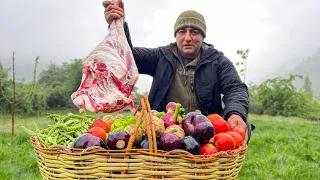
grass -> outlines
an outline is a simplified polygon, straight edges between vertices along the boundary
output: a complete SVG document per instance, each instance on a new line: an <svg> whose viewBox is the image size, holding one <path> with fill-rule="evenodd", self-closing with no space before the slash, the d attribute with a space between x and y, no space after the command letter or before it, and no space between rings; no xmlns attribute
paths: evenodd
<svg viewBox="0 0 320 180"><path fill-rule="evenodd" d="M293 118L262 116L250 115L249 120L256 126L249 144L249 148L242 168L238 179L295 179L316 179L320 177L320 145L319 141L320 137L320 122L309 121L297 118Z"/></svg>
<svg viewBox="0 0 320 180"><path fill-rule="evenodd" d="M265 116L250 115L248 119L257 127L254 131L250 142L248 151L242 168L238 178L242 180L253 179L311 179L316 179L320 177L320 145L319 141L320 137L320 122L312 121L296 118L275 117ZM0 180L18 179L31 180L42 179L38 169L35 154L29 140L29 136L19 127L22 125L32 129L34 121L40 128L46 126L51 123L45 116L35 117L29 117L21 115L16 115L15 122L16 132L14 142L15 143L11 144L11 115L0 115ZM68 112L59 112L63 115Z"/></svg>

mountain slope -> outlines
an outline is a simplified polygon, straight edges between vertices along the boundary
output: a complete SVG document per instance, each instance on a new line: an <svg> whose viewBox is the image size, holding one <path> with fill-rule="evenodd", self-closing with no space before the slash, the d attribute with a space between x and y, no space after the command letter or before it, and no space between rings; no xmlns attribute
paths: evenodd
<svg viewBox="0 0 320 180"><path fill-rule="evenodd" d="M293 74L299 74L305 76L309 76L311 83L311 87L314 95L319 96L320 94L320 79L319 81L320 73L319 69L320 67L320 49L318 49L318 50L315 54L311 56L299 63L296 67L292 69L290 73ZM302 87L304 82L305 81L299 81L297 85L299 88L299 86Z"/></svg>
<svg viewBox="0 0 320 180"><path fill-rule="evenodd" d="M305 77L308 76L311 82L311 86L313 94L313 95L318 96L320 96L320 79L319 81L320 73L319 69L320 67L320 49L318 49L316 53L315 53L311 56L303 60L300 60L294 59L282 64L279 68L264 78L264 80L279 77L289 78L288 77L289 74L297 74L301 75ZM299 90L303 87L304 83L304 79L300 80L298 80L294 83L295 87Z"/></svg>

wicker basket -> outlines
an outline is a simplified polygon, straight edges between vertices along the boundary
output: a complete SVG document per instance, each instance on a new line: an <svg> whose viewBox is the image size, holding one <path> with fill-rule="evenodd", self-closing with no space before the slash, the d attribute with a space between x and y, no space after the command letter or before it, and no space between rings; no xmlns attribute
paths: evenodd
<svg viewBox="0 0 320 180"><path fill-rule="evenodd" d="M137 149L131 149L135 134L134 132L130 138L128 146L126 150L107 150L100 147L92 147L85 149L70 149L60 145L48 147L42 143L34 136L31 137L31 142L34 147L39 168L43 179L108 179L112 178L117 179L168 179L172 180L183 179L236 179L245 158L245 154L247 150L247 144L236 150L220 152L216 154L208 156L197 155L193 155L186 151L182 150L174 150L169 152L165 151L157 150L157 148L152 149L152 144L149 144L149 150ZM155 139L153 126L148 125L146 120L147 127L151 130L147 132L148 138ZM149 108L142 100L139 105L142 105L142 111L146 118ZM140 115L136 125L140 124L139 120L144 115ZM147 97L142 99L147 101Z"/></svg>

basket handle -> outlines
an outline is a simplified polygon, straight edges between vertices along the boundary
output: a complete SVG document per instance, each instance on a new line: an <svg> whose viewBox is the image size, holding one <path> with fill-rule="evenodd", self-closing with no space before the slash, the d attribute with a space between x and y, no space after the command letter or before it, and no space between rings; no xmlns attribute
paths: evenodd
<svg viewBox="0 0 320 180"><path fill-rule="evenodd" d="M144 97L146 102L147 110L149 114L151 127L152 139L154 144L153 144L154 146L153 147L154 153L157 153L157 145L156 138L155 127L153 123L153 116L149 101L148 102L148 97L146 96Z"/></svg>
<svg viewBox="0 0 320 180"><path fill-rule="evenodd" d="M154 153L152 152L156 153L157 152L157 148L156 139L155 130L154 126L152 122L152 115L153 117L147 95L143 95L137 107L134 112L134 114L135 116L141 106L141 111L135 125L133 134L130 137L126 150L126 154L128 154L132 148L135 137L139 127L142 121L142 118L144 118L145 128L146 126L146 132L148 140L149 152ZM128 159L129 157L129 155L127 155L123 158ZM123 171L122 174L126 174L126 171ZM152 142L154 143L152 146Z"/></svg>

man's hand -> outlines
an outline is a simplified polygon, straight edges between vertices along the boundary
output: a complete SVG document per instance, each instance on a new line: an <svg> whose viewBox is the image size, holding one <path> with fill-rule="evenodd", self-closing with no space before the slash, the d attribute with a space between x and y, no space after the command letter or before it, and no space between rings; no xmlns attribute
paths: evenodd
<svg viewBox="0 0 320 180"><path fill-rule="evenodd" d="M248 142L248 128L246 124L241 117L242 116L240 116L236 114L232 114L227 121L231 129L232 128L238 126L240 128L245 132L245 142Z"/></svg>
<svg viewBox="0 0 320 180"><path fill-rule="evenodd" d="M105 18L108 24L111 24L113 20L114 19L123 18L123 23L124 21L125 16L124 13L124 4L122 0L118 0L118 2L109 1L105 1L104 0L103 5L105 9L104 15L105 13Z"/></svg>

